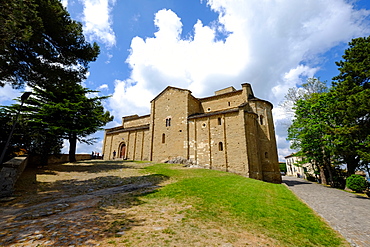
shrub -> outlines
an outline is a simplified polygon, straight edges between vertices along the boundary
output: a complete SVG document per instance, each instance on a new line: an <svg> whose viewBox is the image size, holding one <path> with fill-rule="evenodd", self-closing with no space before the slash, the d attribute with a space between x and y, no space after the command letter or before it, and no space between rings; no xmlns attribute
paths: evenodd
<svg viewBox="0 0 370 247"><path fill-rule="evenodd" d="M363 176L359 175L354 175L354 174L352 175L346 179L346 187L359 193L363 192L367 187L367 182Z"/></svg>
<svg viewBox="0 0 370 247"><path fill-rule="evenodd" d="M316 182L316 177L309 173L305 173L306 177L307 180L312 182Z"/></svg>

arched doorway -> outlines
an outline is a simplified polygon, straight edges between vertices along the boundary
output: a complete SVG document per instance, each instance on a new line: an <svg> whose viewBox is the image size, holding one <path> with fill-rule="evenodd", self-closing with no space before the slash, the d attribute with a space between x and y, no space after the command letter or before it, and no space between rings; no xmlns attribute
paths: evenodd
<svg viewBox="0 0 370 247"><path fill-rule="evenodd" d="M120 144L119 153L119 157L123 159L127 158L126 157L126 145L124 142Z"/></svg>

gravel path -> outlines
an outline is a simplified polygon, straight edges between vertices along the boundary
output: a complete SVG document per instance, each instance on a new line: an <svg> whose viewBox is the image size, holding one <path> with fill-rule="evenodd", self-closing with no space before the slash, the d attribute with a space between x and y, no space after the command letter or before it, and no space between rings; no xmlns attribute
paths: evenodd
<svg viewBox="0 0 370 247"><path fill-rule="evenodd" d="M343 235L352 246L369 247L370 245L370 199L340 190L326 187L322 185L310 182L296 177L284 176L283 181L289 188L292 191L323 218L336 230Z"/></svg>

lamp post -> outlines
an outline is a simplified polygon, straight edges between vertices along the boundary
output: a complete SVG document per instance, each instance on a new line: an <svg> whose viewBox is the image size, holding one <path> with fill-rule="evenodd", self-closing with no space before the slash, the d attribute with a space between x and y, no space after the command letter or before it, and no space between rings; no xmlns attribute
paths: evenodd
<svg viewBox="0 0 370 247"><path fill-rule="evenodd" d="M13 124L12 128L7 141L2 152L0 159L0 167L2 164L3 160L5 156L6 151L8 147L12 136L20 113L23 105L24 101L26 101L31 94L31 92L24 92L21 97L21 104L19 109L16 115L16 117Z"/></svg>

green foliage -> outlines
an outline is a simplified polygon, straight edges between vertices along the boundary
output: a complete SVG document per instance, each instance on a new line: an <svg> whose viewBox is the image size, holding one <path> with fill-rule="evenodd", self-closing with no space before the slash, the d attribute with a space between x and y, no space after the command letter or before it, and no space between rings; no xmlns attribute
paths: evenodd
<svg viewBox="0 0 370 247"><path fill-rule="evenodd" d="M26 83L32 88L33 94L26 107L23 116L26 128L31 132L27 135L31 141L27 145L29 150L46 154L56 152L60 149L62 139L68 139L70 143L70 159L74 160L76 145L77 140L90 143L95 140L89 140L85 138L113 119L109 113L105 111L100 101L107 97L88 97L88 94L95 92L82 87L79 83L86 77L89 62L95 61L99 53L99 48L96 43L92 44L85 41L81 24L71 19L69 14L59 0L10 0L0 2L1 11L0 20L0 87L8 83L17 89ZM13 110L18 107L13 106ZM11 107L7 109L11 111Z"/></svg>
<svg viewBox="0 0 370 247"><path fill-rule="evenodd" d="M332 124L333 113L330 106L335 99L328 93L313 93L305 100L299 100L295 105L295 118L288 130L288 139L292 143L291 148L300 150L299 156L305 157L304 163L310 162L319 167L322 172L322 179L324 184L327 184L325 170L331 175L331 163L333 148L331 135L332 131Z"/></svg>
<svg viewBox="0 0 370 247"><path fill-rule="evenodd" d="M309 173L305 173L306 177L307 180L312 182L316 182L316 177L313 175Z"/></svg>
<svg viewBox="0 0 370 247"><path fill-rule="evenodd" d="M22 139L16 138L12 141L12 146L18 146L22 145L30 154L38 154L45 158L41 162L46 164L48 154L59 154L62 147L63 139L69 140L70 144L70 161L75 161L76 145L77 141L84 142L90 144L96 141L93 139L86 139L86 137L101 129L105 124L113 119L109 112L104 110L101 101L108 97L88 97L88 94L97 92L82 87L79 83L64 83L60 82L50 86L43 87L36 85L31 85L33 92L23 107L19 124L17 135L22 134ZM1 108L4 114L0 120L5 121L9 127L9 116L19 110L19 104Z"/></svg>
<svg viewBox="0 0 370 247"><path fill-rule="evenodd" d="M95 43L92 45L85 41L81 24L71 19L69 14L59 0L9 0L0 2L1 13L0 18L0 86L10 83L15 88L22 86L26 81L28 84L51 83L51 78L67 78L71 81L80 81L84 79L88 68L88 63L95 60L99 52L99 46Z"/></svg>
<svg viewBox="0 0 370 247"><path fill-rule="evenodd" d="M339 86L343 82L349 82L353 85L361 86L367 89L370 87L369 83L370 75L370 36L368 37L361 37L354 39L348 44L349 48L345 50L345 54L342 56L344 60L335 63L337 64L340 74L333 78L334 84Z"/></svg>
<svg viewBox="0 0 370 247"><path fill-rule="evenodd" d="M292 148L300 150L301 155L307 157L308 161L318 165L322 176L328 173L333 183L342 184L341 179L337 179L331 174L332 170L331 165L333 162L346 164L348 175L354 174L355 170L360 167L367 167L370 162L370 72L370 37L353 39L349 44L349 47L343 56L343 60L336 62L339 71L339 75L333 78L333 87L327 92L324 90L317 90L317 92L304 94L295 100L295 118L288 131L288 140L292 141ZM288 92L287 97L292 95L293 91Z"/></svg>
<svg viewBox="0 0 370 247"><path fill-rule="evenodd" d="M346 181L346 187L356 192L360 193L367 189L368 185L368 183L364 177L359 175L352 174L352 175L347 178Z"/></svg>
<svg viewBox="0 0 370 247"><path fill-rule="evenodd" d="M60 154L63 142L62 138L58 136L49 128L45 125L41 125L35 121L30 120L30 115L22 110L19 118L15 126L15 130L6 154L4 161L25 152L31 155L40 155L45 163L49 154ZM13 105L0 108L0 122L3 127L0 136L0 149L3 150L7 139L10 133L16 115L19 110L20 105Z"/></svg>
<svg viewBox="0 0 370 247"><path fill-rule="evenodd" d="M336 100L334 103L333 108L335 111L334 119L336 124L334 135L334 143L336 146L336 153L346 163L349 174L353 174L356 168L362 165L362 163L370 163L370 86L369 82L370 78L370 37L353 39L349 44L349 48L346 50L342 60L336 63L339 68L340 74L334 78L332 93Z"/></svg>
<svg viewBox="0 0 370 247"><path fill-rule="evenodd" d="M279 167L281 172L285 172L286 173L287 172L287 168L285 163L279 163Z"/></svg>
<svg viewBox="0 0 370 247"><path fill-rule="evenodd" d="M76 150L76 145L77 141L83 142L91 144L96 141L92 139L86 139L86 137L101 129L106 123L114 119L107 110L106 112L100 101L108 97L105 96L101 97L88 97L88 94L98 92L84 88L80 85L75 83L65 83L61 82L51 87L47 87L43 88L36 85L31 86L34 92L31 96L25 109L32 118L32 120L42 126L46 126L58 137L69 140L70 144L70 161L75 161L74 157Z"/></svg>

